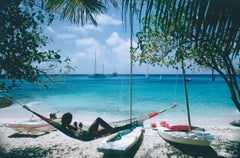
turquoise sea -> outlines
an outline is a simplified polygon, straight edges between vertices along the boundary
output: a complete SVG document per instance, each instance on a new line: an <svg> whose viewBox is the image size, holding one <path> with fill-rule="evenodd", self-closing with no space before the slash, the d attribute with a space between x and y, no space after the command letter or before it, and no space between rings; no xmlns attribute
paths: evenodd
<svg viewBox="0 0 240 158"><path fill-rule="evenodd" d="M68 111L70 112L89 113L100 116L103 115L113 115L123 117L129 117L130 87L130 82L129 75L120 75L117 77L113 77L110 75L105 78L90 78L86 75L70 75L66 76L55 76L56 83L50 84L48 90L38 85L33 85L25 83L5 95L19 103L24 104L38 111L53 111L63 113ZM133 115L137 116L146 114L166 108L174 103L177 103L177 107L162 114L161 117L185 118L187 114L186 109L185 99L182 79L182 75L151 75L147 78L143 75L133 75L132 98ZM215 82L211 81L211 75L189 75L186 77L192 79L187 84L191 116L195 118L224 118L239 117L239 113L232 101L230 97L230 93L228 87L220 76L216 76ZM17 103L12 106L19 106Z"/></svg>

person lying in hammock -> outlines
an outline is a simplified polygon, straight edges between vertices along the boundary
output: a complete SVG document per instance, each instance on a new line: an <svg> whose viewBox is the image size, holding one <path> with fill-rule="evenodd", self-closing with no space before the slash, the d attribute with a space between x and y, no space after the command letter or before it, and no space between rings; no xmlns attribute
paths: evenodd
<svg viewBox="0 0 240 158"><path fill-rule="evenodd" d="M61 121L62 123L55 122L55 121L40 114L32 110L28 107L25 105L22 107L31 112L51 125L66 135L75 139L85 141L90 141L95 139L96 138L100 138L100 137L115 133L122 130L131 128L140 123L141 124L142 122L135 121L131 123L122 126L116 127L111 127L110 125L100 118L97 118L93 123L88 130L82 130L82 124L80 123L78 127L76 122L73 127L73 125L71 125L72 119L72 114L70 113L65 113L62 117ZM103 126L104 129L98 129L99 125Z"/></svg>
<svg viewBox="0 0 240 158"><path fill-rule="evenodd" d="M77 124L77 122L74 122L74 125L71 125L72 119L73 118L72 114L68 112L68 113L63 114L61 122L62 122L62 128L67 131L70 132L76 137L81 140L86 141L92 140L95 138L103 136L107 134L116 132L131 127L131 124L126 125L119 127L112 127L106 122L101 118L99 117L92 123L88 130L83 130L82 127L82 123ZM103 129L99 129L99 125L100 125L104 128Z"/></svg>

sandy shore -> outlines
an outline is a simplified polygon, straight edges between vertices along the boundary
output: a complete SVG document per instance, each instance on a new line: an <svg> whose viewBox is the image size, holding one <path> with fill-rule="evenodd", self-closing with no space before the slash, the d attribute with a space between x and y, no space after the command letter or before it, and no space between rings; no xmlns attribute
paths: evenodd
<svg viewBox="0 0 240 158"><path fill-rule="evenodd" d="M124 157L149 158L182 157L186 158L191 157L207 157L211 158L218 157L234 158L240 157L240 128L232 126L228 124L231 119L192 119L194 124L205 128L207 132L211 133L215 137L209 148L198 148L182 146L170 144L164 140L159 136L157 131L151 128L150 124L154 122L159 122L161 118L156 118L153 120L146 121L144 124L145 130L142 140L129 152L125 155L105 155L97 151L97 147L101 140L99 139L88 142L84 142L70 138L57 131L53 131L47 134L33 135L35 136L20 134L16 134L16 132L4 126L4 124L13 121L14 118L9 119L4 115L0 115L0 157L40 157L67 158L77 157L90 158L113 157ZM172 120L167 122L171 124L178 124L182 120Z"/></svg>

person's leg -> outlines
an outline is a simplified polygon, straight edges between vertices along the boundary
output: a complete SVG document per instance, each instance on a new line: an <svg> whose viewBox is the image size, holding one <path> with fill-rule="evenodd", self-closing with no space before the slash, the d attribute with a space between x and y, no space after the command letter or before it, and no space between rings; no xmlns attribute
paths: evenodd
<svg viewBox="0 0 240 158"><path fill-rule="evenodd" d="M131 124L126 124L128 125L118 126L120 127L115 127L113 131L116 132L123 130L128 129L133 125Z"/></svg>
<svg viewBox="0 0 240 158"><path fill-rule="evenodd" d="M114 128L109 125L109 124L99 117L98 117L90 127L88 131L91 132L97 131L100 124L103 128L111 130Z"/></svg>
<svg viewBox="0 0 240 158"><path fill-rule="evenodd" d="M126 124L128 125L118 126L120 127L115 127L111 129L107 129L107 128L100 130L96 133L95 132L95 136L102 136L107 134L114 133L127 129L128 129L134 125L131 124Z"/></svg>

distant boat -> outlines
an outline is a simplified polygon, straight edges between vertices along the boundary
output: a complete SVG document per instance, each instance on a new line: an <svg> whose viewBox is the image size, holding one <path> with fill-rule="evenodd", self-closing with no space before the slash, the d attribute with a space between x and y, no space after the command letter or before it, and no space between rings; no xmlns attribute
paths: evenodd
<svg viewBox="0 0 240 158"><path fill-rule="evenodd" d="M113 77L118 77L118 74L116 70L114 69L113 73L112 74Z"/></svg>
<svg viewBox="0 0 240 158"><path fill-rule="evenodd" d="M118 73L117 72L113 72L112 76L113 74L113 77L118 77Z"/></svg>
<svg viewBox="0 0 240 158"><path fill-rule="evenodd" d="M90 75L89 74L89 78L104 78L107 76L105 75L104 74L104 62L103 65L103 73L96 73L96 53L95 51L95 56L94 69L94 73Z"/></svg>
<svg viewBox="0 0 240 158"><path fill-rule="evenodd" d="M104 78L107 77L103 74L98 73L94 73L94 74L89 75L89 78Z"/></svg>
<svg viewBox="0 0 240 158"><path fill-rule="evenodd" d="M146 78L150 77L149 72L149 68L147 64L147 71L145 75Z"/></svg>
<svg viewBox="0 0 240 158"><path fill-rule="evenodd" d="M191 81L191 78L186 78L186 81Z"/></svg>

